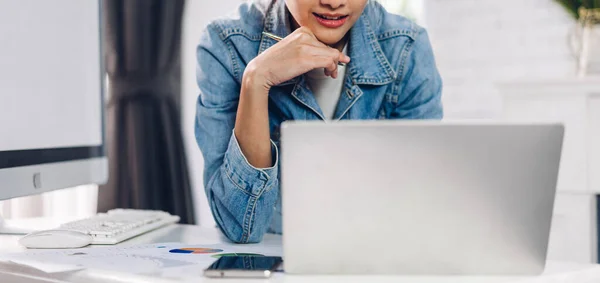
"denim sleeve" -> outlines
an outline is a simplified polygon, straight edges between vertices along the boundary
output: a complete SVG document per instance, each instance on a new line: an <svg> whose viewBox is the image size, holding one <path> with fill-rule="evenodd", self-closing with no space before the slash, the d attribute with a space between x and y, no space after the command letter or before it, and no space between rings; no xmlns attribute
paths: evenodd
<svg viewBox="0 0 600 283"><path fill-rule="evenodd" d="M396 109L392 116L396 118L405 119L443 119L443 108L441 99L442 93L442 80L437 68L431 44L427 33L425 29L419 28L420 29L411 47L411 51L404 64L405 73L401 79L399 88L402 92Z"/></svg>
<svg viewBox="0 0 600 283"><path fill-rule="evenodd" d="M204 185L209 204L215 220L222 232L232 241L238 243L255 243L261 241L271 222L279 192L278 171L278 149L272 141L272 148L275 166L263 169L252 167L243 154L233 132L240 93L237 65L233 63L234 58L228 44L221 39L210 25L203 35L197 50L197 80L200 91L197 103L195 126L196 139L204 158Z"/></svg>

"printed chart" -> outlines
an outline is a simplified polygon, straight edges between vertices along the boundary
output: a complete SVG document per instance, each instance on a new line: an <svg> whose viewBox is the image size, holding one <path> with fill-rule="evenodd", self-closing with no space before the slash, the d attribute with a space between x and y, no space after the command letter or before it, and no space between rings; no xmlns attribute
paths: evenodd
<svg viewBox="0 0 600 283"><path fill-rule="evenodd" d="M192 254L211 254L220 252L224 251L221 249L201 248L179 248L177 249L173 249L169 250L169 253Z"/></svg>
<svg viewBox="0 0 600 283"><path fill-rule="evenodd" d="M0 255L0 261L11 261L16 263L30 266L46 272L58 272L89 268L106 270L166 277L202 276L202 271L220 257L241 256L282 256L281 247L275 247L227 244L205 245L193 245L178 243L162 243L158 244L101 247L74 249L50 250L29 250L19 253Z"/></svg>

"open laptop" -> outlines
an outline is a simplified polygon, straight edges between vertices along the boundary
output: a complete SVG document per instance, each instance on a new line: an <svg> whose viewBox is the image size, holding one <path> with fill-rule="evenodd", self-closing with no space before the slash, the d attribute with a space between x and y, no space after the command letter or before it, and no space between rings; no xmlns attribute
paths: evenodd
<svg viewBox="0 0 600 283"><path fill-rule="evenodd" d="M502 124L486 122L387 122L350 122L330 123L296 122L283 124L281 147L284 258L286 272L296 274L341 274L508 275L538 274L544 270L564 131L563 125L554 124Z"/></svg>

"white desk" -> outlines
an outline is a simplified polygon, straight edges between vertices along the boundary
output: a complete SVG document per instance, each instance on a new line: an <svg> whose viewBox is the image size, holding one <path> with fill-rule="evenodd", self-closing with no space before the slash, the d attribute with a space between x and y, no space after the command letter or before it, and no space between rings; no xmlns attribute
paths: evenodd
<svg viewBox="0 0 600 283"><path fill-rule="evenodd" d="M192 282L196 283L205 282L221 282L225 283L246 282L284 282L288 283L313 282L347 282L352 283L356 282L383 283L391 282L424 283L507 283L543 283L547 282L558 283L564 282L573 283L584 283L600 282L600 265L563 263L557 262L548 262L546 270L542 276L536 277L415 277L393 276L292 276L279 273L269 280L231 280L215 279L211 280L201 277L183 281L178 281L96 270L86 270L61 273L47 274L31 268L14 264L0 263L0 282L20 283L39 282L75 282L79 283L114 282ZM217 229L186 225L173 225L124 242L124 244L135 244L169 242L181 242L189 244L210 244L221 243L226 240ZM1 235L0 240L0 252L14 252L24 250L17 244L18 236L9 236ZM281 236L267 235L264 240L263 244L281 244ZM199 269L198 274L203 273Z"/></svg>

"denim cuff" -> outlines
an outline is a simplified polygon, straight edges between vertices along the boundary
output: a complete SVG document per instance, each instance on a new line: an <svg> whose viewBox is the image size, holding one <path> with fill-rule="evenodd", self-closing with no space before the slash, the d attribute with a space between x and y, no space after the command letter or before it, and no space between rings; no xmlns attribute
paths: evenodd
<svg viewBox="0 0 600 283"><path fill-rule="evenodd" d="M238 188L251 195L256 196L260 196L264 191L269 189L276 181L278 177L278 162L279 158L278 153L278 149L274 142L271 139L271 147L272 155L274 158L274 166L267 168L257 168L251 165L243 153L235 136L235 133L232 133L227 150L225 154L224 162L226 173L229 178Z"/></svg>

